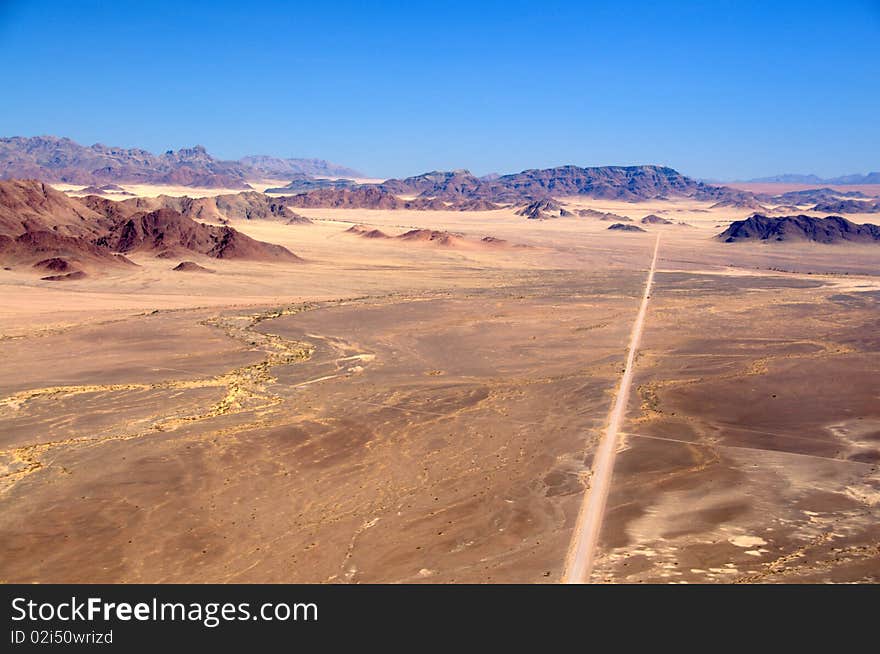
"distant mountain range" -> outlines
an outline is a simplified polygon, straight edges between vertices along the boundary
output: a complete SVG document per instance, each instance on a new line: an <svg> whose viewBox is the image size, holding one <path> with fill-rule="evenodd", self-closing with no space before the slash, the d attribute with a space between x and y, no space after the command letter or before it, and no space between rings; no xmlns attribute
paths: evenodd
<svg viewBox="0 0 880 654"><path fill-rule="evenodd" d="M401 208L418 209L493 210L501 204L535 204L535 218L547 213L547 207L537 205L552 198L575 196L631 201L680 197L728 203L733 207L753 203L754 195L746 191L707 184L685 176L670 168L657 166L608 166L584 168L570 165L548 169L533 169L501 176L476 177L467 170L434 171L402 179L390 179L378 184L361 184L353 186L346 182L327 184L325 180L313 180L320 188L309 190L311 184L294 180L289 186L270 190L275 193L301 189L300 193L282 198L285 205L298 207L331 207L393 209Z"/></svg>
<svg viewBox="0 0 880 654"><path fill-rule="evenodd" d="M813 174L783 174L774 176L743 180L749 183L773 183L822 185L850 185L873 184L880 184L880 172L870 172L866 174L853 174L830 178L823 178Z"/></svg>
<svg viewBox="0 0 880 654"><path fill-rule="evenodd" d="M651 165L622 167L618 166L584 167L569 165L547 169L532 169L495 178L479 178L464 170L445 172L436 171L400 180L389 180L380 185L382 189L395 194L406 194L450 200L465 198L486 200L492 202L531 202L551 197L582 195L604 199L633 200L655 199L670 196L687 196L702 199L720 199L736 191L711 186L685 176L671 168Z"/></svg>
<svg viewBox="0 0 880 654"><path fill-rule="evenodd" d="M41 136L37 137L0 137L0 179L31 178L44 182L95 185L110 183L146 183L201 187L245 189L249 188L248 180L271 178L286 179L296 175L359 176L357 171L319 159L285 159L263 156L251 156L235 161L224 161L211 156L202 145L156 155L141 149L130 149L101 145L83 146L67 138Z"/></svg>

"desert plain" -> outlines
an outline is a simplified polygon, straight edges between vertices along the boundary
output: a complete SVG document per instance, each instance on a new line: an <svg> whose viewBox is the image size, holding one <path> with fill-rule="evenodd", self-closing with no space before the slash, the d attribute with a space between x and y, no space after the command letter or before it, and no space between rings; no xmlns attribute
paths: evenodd
<svg viewBox="0 0 880 654"><path fill-rule="evenodd" d="M643 225L644 232L609 232L609 222L578 216L528 221L509 207L485 212L302 208L311 225L239 219L229 224L248 236L290 248L302 262L220 261L193 253L194 270L172 270L179 261L131 254L137 266L54 283L20 270L0 270L0 576L3 582L557 582L562 579L596 450L615 398L655 244L660 239L655 275L591 578L594 582L878 582L880 577L880 256L876 244L723 243L714 236L751 211L688 199L629 202L574 197L565 206L630 216L660 215L673 223ZM447 241L366 237L372 229L394 237L414 228L461 234ZM132 194L159 194L141 185Z"/></svg>

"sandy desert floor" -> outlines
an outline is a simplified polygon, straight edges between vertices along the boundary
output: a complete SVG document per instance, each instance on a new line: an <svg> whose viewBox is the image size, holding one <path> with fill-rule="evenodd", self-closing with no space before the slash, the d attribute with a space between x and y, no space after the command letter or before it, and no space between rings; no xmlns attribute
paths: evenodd
<svg viewBox="0 0 880 654"><path fill-rule="evenodd" d="M191 257L213 273L172 272L175 261L133 257L139 269L55 284L15 270L0 273L0 581L14 582L558 582L597 444L615 393L657 232L662 234L657 273L593 578L611 582L880 581L880 252L867 246L730 245L711 240L723 225L750 212L682 202L639 203L579 201L578 205L638 217L652 212L690 225L647 226L645 234L608 232L609 223L583 217L531 222L511 212L425 212L303 209L315 224L233 223L251 237L283 244L305 259L301 264L242 263ZM462 232L465 242L456 249L345 233L352 224L372 225L393 236L416 226ZM503 245L482 245L484 235L507 240Z"/></svg>

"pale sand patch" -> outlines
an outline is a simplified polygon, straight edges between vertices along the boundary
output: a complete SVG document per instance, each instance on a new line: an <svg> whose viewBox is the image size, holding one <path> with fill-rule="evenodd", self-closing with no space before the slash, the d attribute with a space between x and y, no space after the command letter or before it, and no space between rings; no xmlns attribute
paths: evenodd
<svg viewBox="0 0 880 654"><path fill-rule="evenodd" d="M745 548L752 548L756 546L766 545L768 543L764 539L756 536L744 535L740 535L728 539L730 543L738 547Z"/></svg>

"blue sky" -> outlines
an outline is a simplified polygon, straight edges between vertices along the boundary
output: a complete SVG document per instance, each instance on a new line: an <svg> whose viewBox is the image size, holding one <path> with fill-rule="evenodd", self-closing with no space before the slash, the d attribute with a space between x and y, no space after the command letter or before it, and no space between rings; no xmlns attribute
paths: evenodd
<svg viewBox="0 0 880 654"><path fill-rule="evenodd" d="M400 176L434 169L467 168L479 174L565 164L666 164L697 177L728 179L797 171L831 175L880 169L880 0L732 2L419 2L183 2L64 2L0 0L0 135L64 134L80 142L145 148L157 152L199 143L218 156L233 158L252 153L327 158L378 176Z"/></svg>

